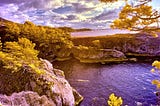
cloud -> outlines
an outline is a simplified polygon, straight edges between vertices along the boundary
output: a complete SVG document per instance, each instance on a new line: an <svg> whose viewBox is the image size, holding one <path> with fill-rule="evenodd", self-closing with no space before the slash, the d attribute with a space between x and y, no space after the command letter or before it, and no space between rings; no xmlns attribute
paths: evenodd
<svg viewBox="0 0 160 106"><path fill-rule="evenodd" d="M72 3L72 4L74 8L76 13L81 13L87 11L89 11L95 8L92 7L89 7L86 5L80 3L82 2L78 3Z"/></svg>
<svg viewBox="0 0 160 106"><path fill-rule="evenodd" d="M1 0L0 3L2 4L6 4L17 3L21 3L25 1L26 0Z"/></svg>
<svg viewBox="0 0 160 106"><path fill-rule="evenodd" d="M114 19L118 17L118 10L113 10L111 11L103 12L103 13L99 15L94 17L93 20L103 20L110 19Z"/></svg>
<svg viewBox="0 0 160 106"><path fill-rule="evenodd" d="M20 4L21 9L22 8L26 8L24 7L28 8L32 8L30 7L37 8L52 8L54 6L60 6L64 5L64 2L61 0L1 0L0 3L1 4L9 4L13 3L16 4Z"/></svg>
<svg viewBox="0 0 160 106"><path fill-rule="evenodd" d="M60 14L69 13L73 11L73 7L71 6L64 6L57 8L52 10L52 11Z"/></svg>
<svg viewBox="0 0 160 106"><path fill-rule="evenodd" d="M18 22L22 23L27 20L31 21L37 24L43 25L58 26L68 26L78 28L84 27L95 28L99 28L98 26L104 27L108 27L110 22L115 18L117 17L117 12L114 10L118 11L120 7L125 3L121 2L117 2L121 4L108 4L102 3L97 0L92 1L88 0L1 0L0 3L1 4L0 9L0 16L7 19Z"/></svg>
<svg viewBox="0 0 160 106"><path fill-rule="evenodd" d="M77 20L79 18L75 15L67 15L67 18L63 18L63 20L69 20L67 21L73 20Z"/></svg>

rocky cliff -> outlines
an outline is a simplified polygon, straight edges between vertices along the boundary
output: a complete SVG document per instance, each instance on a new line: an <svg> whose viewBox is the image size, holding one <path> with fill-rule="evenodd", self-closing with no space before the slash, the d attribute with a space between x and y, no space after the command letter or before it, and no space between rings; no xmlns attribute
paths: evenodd
<svg viewBox="0 0 160 106"><path fill-rule="evenodd" d="M83 47L83 46L91 48L90 47L95 48L91 50L90 48L90 53L92 50L92 55L88 56L89 52L87 53L86 54L87 49L82 48L80 49L76 49L77 53L73 52L74 55L75 53L75 57L83 58L82 57L82 54L83 56L85 51L86 56L85 58L91 59L89 58L93 57L93 53L98 58L103 60L104 58L105 60L110 58L110 59L112 58L114 62L114 59L121 60L120 58L124 58L125 59L124 62L127 58L129 61L131 56L132 58L143 57L159 57L160 55L160 39L159 37L155 37L150 34L146 33L139 33L137 34L122 34L109 36L93 37L87 37L73 38L72 40L75 46L79 46L79 45ZM93 42L99 40L98 46L96 48ZM116 55L119 54L119 56ZM80 53L79 55L77 54ZM83 57L84 59L84 55ZM97 48L98 47L100 48ZM94 53L95 52L97 53Z"/></svg>
<svg viewBox="0 0 160 106"><path fill-rule="evenodd" d="M46 105L46 106L50 105L55 106L74 106L78 104L78 103L82 101L83 97L71 87L67 80L65 79L63 71L56 69L53 68L51 63L46 60L41 59L45 67L45 71L43 74L35 73L31 68L27 66L23 66L21 70L17 72L11 73L11 70L8 70L1 68L0 75L0 85L4 85L2 86L0 86L0 94L2 94L0 98L4 98L2 99L0 99L1 104L4 105L2 104L6 105L6 102L3 101L7 101L7 105L9 105L11 103L14 105L20 105L24 100L24 103L28 104L32 104L36 106L38 106L38 104L42 103L42 105ZM5 99L3 95L12 95L9 97L4 96L11 99ZM34 102L35 100L35 97L38 97L38 99L36 100L40 102ZM30 92L26 92L29 91L37 92L38 94ZM34 98L28 101L27 98ZM16 92L21 92L17 94L12 94ZM14 95L19 95L16 100L16 96ZM13 98L14 98L12 102L11 98ZM46 102L43 101L46 100ZM19 98L22 97L24 98Z"/></svg>

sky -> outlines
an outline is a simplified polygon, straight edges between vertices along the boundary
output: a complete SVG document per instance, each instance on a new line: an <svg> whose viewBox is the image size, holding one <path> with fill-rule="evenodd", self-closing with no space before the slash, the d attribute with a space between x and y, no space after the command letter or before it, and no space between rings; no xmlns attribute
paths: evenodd
<svg viewBox="0 0 160 106"><path fill-rule="evenodd" d="M36 24L43 25L45 25L55 27L59 27L64 26L76 28L83 28L100 29L104 29L109 28L109 27L113 20L117 18L120 11L125 4L126 3L122 0L117 1L119 2L111 3L103 3L97 0L0 0L0 17L16 22L23 23L26 21L30 21ZM153 0L152 5L155 7L160 7L160 3L158 1L160 0Z"/></svg>

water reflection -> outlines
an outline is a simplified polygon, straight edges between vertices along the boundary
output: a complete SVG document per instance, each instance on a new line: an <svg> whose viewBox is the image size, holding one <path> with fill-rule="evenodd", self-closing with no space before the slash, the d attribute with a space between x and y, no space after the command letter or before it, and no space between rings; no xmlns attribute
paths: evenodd
<svg viewBox="0 0 160 106"><path fill-rule="evenodd" d="M77 89L78 92L84 96L84 100L81 105L82 106L107 106L107 103L108 97L111 93L115 93L116 95L121 96L124 100L124 104L130 106L135 106L138 104L142 104L145 106L152 105L150 104L156 105L157 103L156 97L154 93L156 91L156 87L150 83L154 79L155 79L159 78L157 73L153 74L150 71L151 67L152 68L150 64L144 63L126 63L110 65L92 64L87 64L81 63L76 60L70 60L72 61L60 62L56 62L52 64L57 68L64 70L66 77L72 86Z"/></svg>

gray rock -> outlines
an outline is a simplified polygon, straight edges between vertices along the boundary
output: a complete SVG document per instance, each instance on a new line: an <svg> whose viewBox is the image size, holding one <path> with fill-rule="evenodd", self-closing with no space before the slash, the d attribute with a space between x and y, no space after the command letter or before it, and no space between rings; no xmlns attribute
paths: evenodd
<svg viewBox="0 0 160 106"><path fill-rule="evenodd" d="M132 39L125 44L124 48L121 47L122 51L123 52L127 55L129 54L135 56L160 56L159 49L160 51L160 45L159 47L160 43L160 38L158 38L160 37L156 38L152 36L141 35L137 36L134 38L130 38Z"/></svg>
<svg viewBox="0 0 160 106"><path fill-rule="evenodd" d="M44 65L45 69L50 72L54 71L53 70L53 66L48 60L40 58L40 60Z"/></svg>
<svg viewBox="0 0 160 106"><path fill-rule="evenodd" d="M48 99L52 100L55 105L56 106L73 106L78 102L74 102L77 101L81 102L79 100L75 98L73 93L74 93L73 89L65 78L64 75L64 74L61 70L55 69L54 70L52 66L48 61L40 60L44 62L44 69L42 72L38 73L30 67L28 66L23 66L22 69L17 72L13 73L11 71L13 70L5 69L1 68L0 75L0 85L4 85L2 86L0 86L0 94L3 94L10 95L15 92L28 91L32 91L36 92L40 95L45 95L49 98ZM81 97L80 93L78 96Z"/></svg>
<svg viewBox="0 0 160 106"><path fill-rule="evenodd" d="M37 92L27 91L21 91L23 92L15 93L14 93L10 96L4 95L0 95L0 102L2 106L55 106L54 102L46 96L45 95L41 96L36 93Z"/></svg>
<svg viewBox="0 0 160 106"><path fill-rule="evenodd" d="M83 98L74 88L73 90L73 94L75 98L75 104L76 106L80 104L82 102Z"/></svg>

